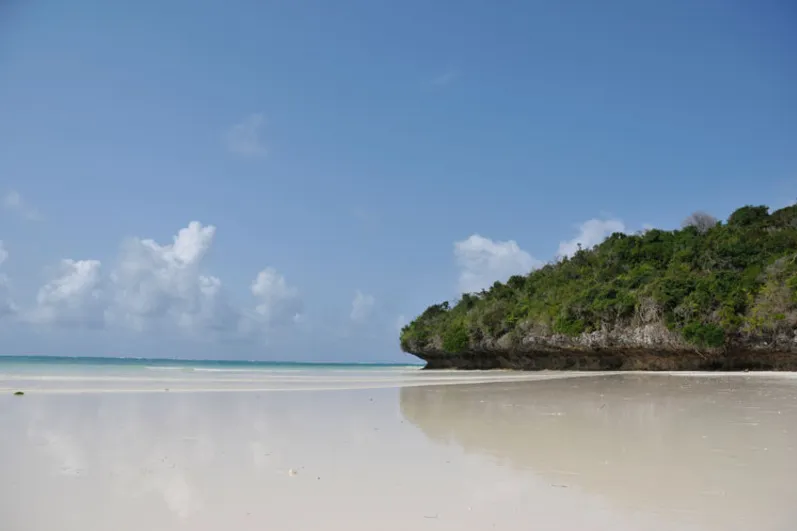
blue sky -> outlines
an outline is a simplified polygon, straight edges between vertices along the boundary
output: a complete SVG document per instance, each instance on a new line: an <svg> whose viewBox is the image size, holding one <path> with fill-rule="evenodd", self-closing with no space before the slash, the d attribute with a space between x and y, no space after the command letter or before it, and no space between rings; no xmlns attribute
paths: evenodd
<svg viewBox="0 0 797 531"><path fill-rule="evenodd" d="M673 229L691 211L704 210L722 218L744 203L784 206L797 198L797 8L788 1L553 2L395 1L109 2L32 0L3 3L0 9L0 258L0 324L3 354L25 353L320 360L407 360L398 350L397 324L431 304L566 254L577 241L589 246L610 230L636 231L650 225Z"/></svg>

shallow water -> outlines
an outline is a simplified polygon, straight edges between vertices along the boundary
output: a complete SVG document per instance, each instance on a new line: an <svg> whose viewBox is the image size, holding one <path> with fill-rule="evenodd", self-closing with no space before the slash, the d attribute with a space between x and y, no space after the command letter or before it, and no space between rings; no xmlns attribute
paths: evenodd
<svg viewBox="0 0 797 531"><path fill-rule="evenodd" d="M405 367L373 368L310 368L202 371L92 367L66 371L44 365L37 370L0 367L0 528L10 531L69 530L275 529L386 530L426 529L733 530L791 530L797 522L797 379L794 375L536 374L432 372Z"/></svg>

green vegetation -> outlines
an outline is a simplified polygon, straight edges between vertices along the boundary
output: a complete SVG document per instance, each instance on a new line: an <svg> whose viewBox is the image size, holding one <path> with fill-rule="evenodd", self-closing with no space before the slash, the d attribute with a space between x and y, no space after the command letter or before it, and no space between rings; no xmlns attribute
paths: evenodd
<svg viewBox="0 0 797 531"><path fill-rule="evenodd" d="M634 236L616 233L592 249L581 249L572 256L545 266L525 276L514 276L477 294L465 294L454 304L434 304L401 331L401 346L406 351L442 350L451 353L464 352L483 341L502 339L502 345L511 345L525 335L548 336L556 334L573 336L607 328L630 327L647 323L662 323L692 345L703 347L722 347L735 339L772 337L783 333L792 334L797 327L797 204L771 213L766 206L746 206L735 211L724 224L701 212L688 217L680 231L651 230Z"/></svg>

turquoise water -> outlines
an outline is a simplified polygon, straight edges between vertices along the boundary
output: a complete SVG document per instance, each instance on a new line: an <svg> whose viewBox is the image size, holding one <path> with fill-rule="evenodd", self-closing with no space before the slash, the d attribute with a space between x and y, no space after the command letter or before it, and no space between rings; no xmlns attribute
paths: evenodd
<svg viewBox="0 0 797 531"><path fill-rule="evenodd" d="M420 366L419 364L377 363L362 362L354 363L336 362L332 363L324 362L263 361L245 360L198 360L154 358L129 358L95 357L84 356L80 357L42 356L0 356L0 368L11 365L18 366L24 365L37 366L45 365L52 366L62 366L87 367L91 366L144 368L151 367L201 368L264 369L325 369L340 369L349 368L357 370L414 367Z"/></svg>
<svg viewBox="0 0 797 531"><path fill-rule="evenodd" d="M277 361L160 359L134 358L29 356L0 356L0 391L18 390L29 391L147 390L158 389L182 390L195 389L221 389L225 390L244 389L296 389L342 387L372 383L401 382L411 374L422 372L419 365L363 363L312 363Z"/></svg>
<svg viewBox="0 0 797 531"><path fill-rule="evenodd" d="M0 392L93 392L256 391L260 392L289 390L296 391L346 389L366 389L440 383L477 382L500 380L527 379L534 375L482 374L475 372L468 374L445 371L421 371L421 365L361 363L317 363L229 360L195 360L35 356L15 357L0 357Z"/></svg>

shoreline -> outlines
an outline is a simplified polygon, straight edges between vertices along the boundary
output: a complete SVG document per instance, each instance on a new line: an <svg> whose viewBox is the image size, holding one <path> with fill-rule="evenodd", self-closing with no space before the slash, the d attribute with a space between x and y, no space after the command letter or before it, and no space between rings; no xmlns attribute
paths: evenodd
<svg viewBox="0 0 797 531"><path fill-rule="evenodd" d="M36 396L106 394L110 395L135 394L218 394L241 393L245 394L342 392L373 391L408 388L474 386L494 384L506 384L537 383L573 379L587 379L629 376L651 376L711 379L717 378L762 379L792 380L797 379L797 371L650 371L640 370L618 371L520 371L508 369L478 370L444 369L425 370L416 377L395 378L389 380L353 381L331 378L324 382L310 381L303 382L291 381L240 379L231 380L139 378L120 379L116 377L99 378L94 376L85 377L21 376L0 375L0 397L5 396L15 400L13 394L18 391L24 391L26 400Z"/></svg>

